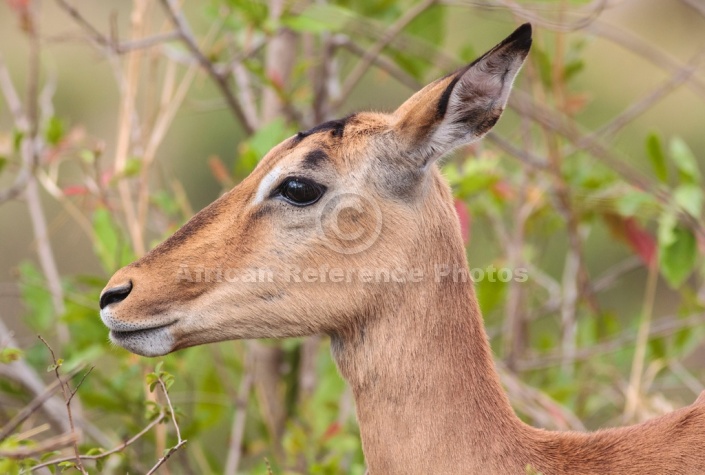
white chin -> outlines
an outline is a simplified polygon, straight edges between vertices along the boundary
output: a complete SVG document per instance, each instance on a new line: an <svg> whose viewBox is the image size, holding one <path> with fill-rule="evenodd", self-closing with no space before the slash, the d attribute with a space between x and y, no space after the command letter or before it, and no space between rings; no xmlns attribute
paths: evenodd
<svg viewBox="0 0 705 475"><path fill-rule="evenodd" d="M167 328L158 328L156 329L142 330L126 332L110 331L110 340L115 344L131 352L142 356L153 357L165 355L171 352L174 346L174 340Z"/></svg>

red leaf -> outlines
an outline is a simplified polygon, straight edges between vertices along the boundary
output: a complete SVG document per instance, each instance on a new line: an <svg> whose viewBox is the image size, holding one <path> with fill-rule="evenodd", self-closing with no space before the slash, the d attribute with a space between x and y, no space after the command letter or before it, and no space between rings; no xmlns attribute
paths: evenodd
<svg viewBox="0 0 705 475"><path fill-rule="evenodd" d="M15 10L19 13L24 13L28 10L29 6L30 0L7 0L9 7Z"/></svg>
<svg viewBox="0 0 705 475"><path fill-rule="evenodd" d="M641 259L647 266L652 264L656 256L657 246L654 238L649 232L639 225L636 219L631 217L627 218L615 215L604 215L605 219L610 229L615 236L626 243Z"/></svg>
<svg viewBox="0 0 705 475"><path fill-rule="evenodd" d="M341 432L342 428L341 424L338 422L332 422L334 423L330 424L323 435L323 439L326 440L331 438Z"/></svg>
<svg viewBox="0 0 705 475"><path fill-rule="evenodd" d="M111 171L104 171L101 175L100 180L101 178L101 185L103 186L107 186L110 182L112 179L114 175L113 171L109 170Z"/></svg>
<svg viewBox="0 0 705 475"><path fill-rule="evenodd" d="M504 180L500 180L491 186L491 190L496 197L506 201L507 200L514 199L515 195L514 189L510 183Z"/></svg>
<svg viewBox="0 0 705 475"><path fill-rule="evenodd" d="M459 219L461 231L462 238L465 245L469 243L470 238L471 224L471 218L466 205L463 201L455 199L455 209Z"/></svg>
<svg viewBox="0 0 705 475"><path fill-rule="evenodd" d="M88 189L82 185L71 185L63 188L62 191L65 196L71 196L84 195L88 193Z"/></svg>
<svg viewBox="0 0 705 475"><path fill-rule="evenodd" d="M275 70L270 70L268 74L268 76L273 85L276 89L283 89L284 83L282 76L280 72Z"/></svg>

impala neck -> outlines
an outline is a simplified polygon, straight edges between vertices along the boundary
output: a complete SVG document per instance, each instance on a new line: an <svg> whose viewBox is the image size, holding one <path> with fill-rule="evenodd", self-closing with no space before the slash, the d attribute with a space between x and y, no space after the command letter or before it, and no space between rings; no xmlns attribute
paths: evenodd
<svg viewBox="0 0 705 475"><path fill-rule="evenodd" d="M456 473L458 465L470 473L500 473L504 469L516 469L521 460L526 460L522 440L529 429L516 417L502 388L496 371L472 284L448 281L436 282L430 279L414 285L405 284L385 294L375 315L365 316L365 324L333 336L332 347L341 372L351 386L356 400L358 417L369 474ZM466 266L464 251L459 242L450 266Z"/></svg>

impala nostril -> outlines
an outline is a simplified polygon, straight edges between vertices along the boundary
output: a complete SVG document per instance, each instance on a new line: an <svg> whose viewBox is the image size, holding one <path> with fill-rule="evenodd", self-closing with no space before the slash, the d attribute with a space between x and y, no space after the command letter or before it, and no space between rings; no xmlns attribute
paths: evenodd
<svg viewBox="0 0 705 475"><path fill-rule="evenodd" d="M112 303L116 303L120 302L126 298L130 293L133 287L132 282L130 281L125 285L124 285L106 290L101 296L99 305L101 310Z"/></svg>

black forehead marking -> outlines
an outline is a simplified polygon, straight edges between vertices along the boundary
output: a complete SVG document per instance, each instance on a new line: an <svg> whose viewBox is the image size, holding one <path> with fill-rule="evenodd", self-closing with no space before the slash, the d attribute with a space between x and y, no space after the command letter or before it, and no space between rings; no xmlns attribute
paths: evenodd
<svg viewBox="0 0 705 475"><path fill-rule="evenodd" d="M351 115L342 119L332 120L318 125L304 132L299 132L295 138L296 142L297 143L309 136L314 134L328 131L332 131L334 137L339 138L343 137L345 126L355 115Z"/></svg>
<svg viewBox="0 0 705 475"><path fill-rule="evenodd" d="M310 169L315 169L319 167L321 163L330 159L326 152L320 149L314 149L306 154L301 165L305 168Z"/></svg>

